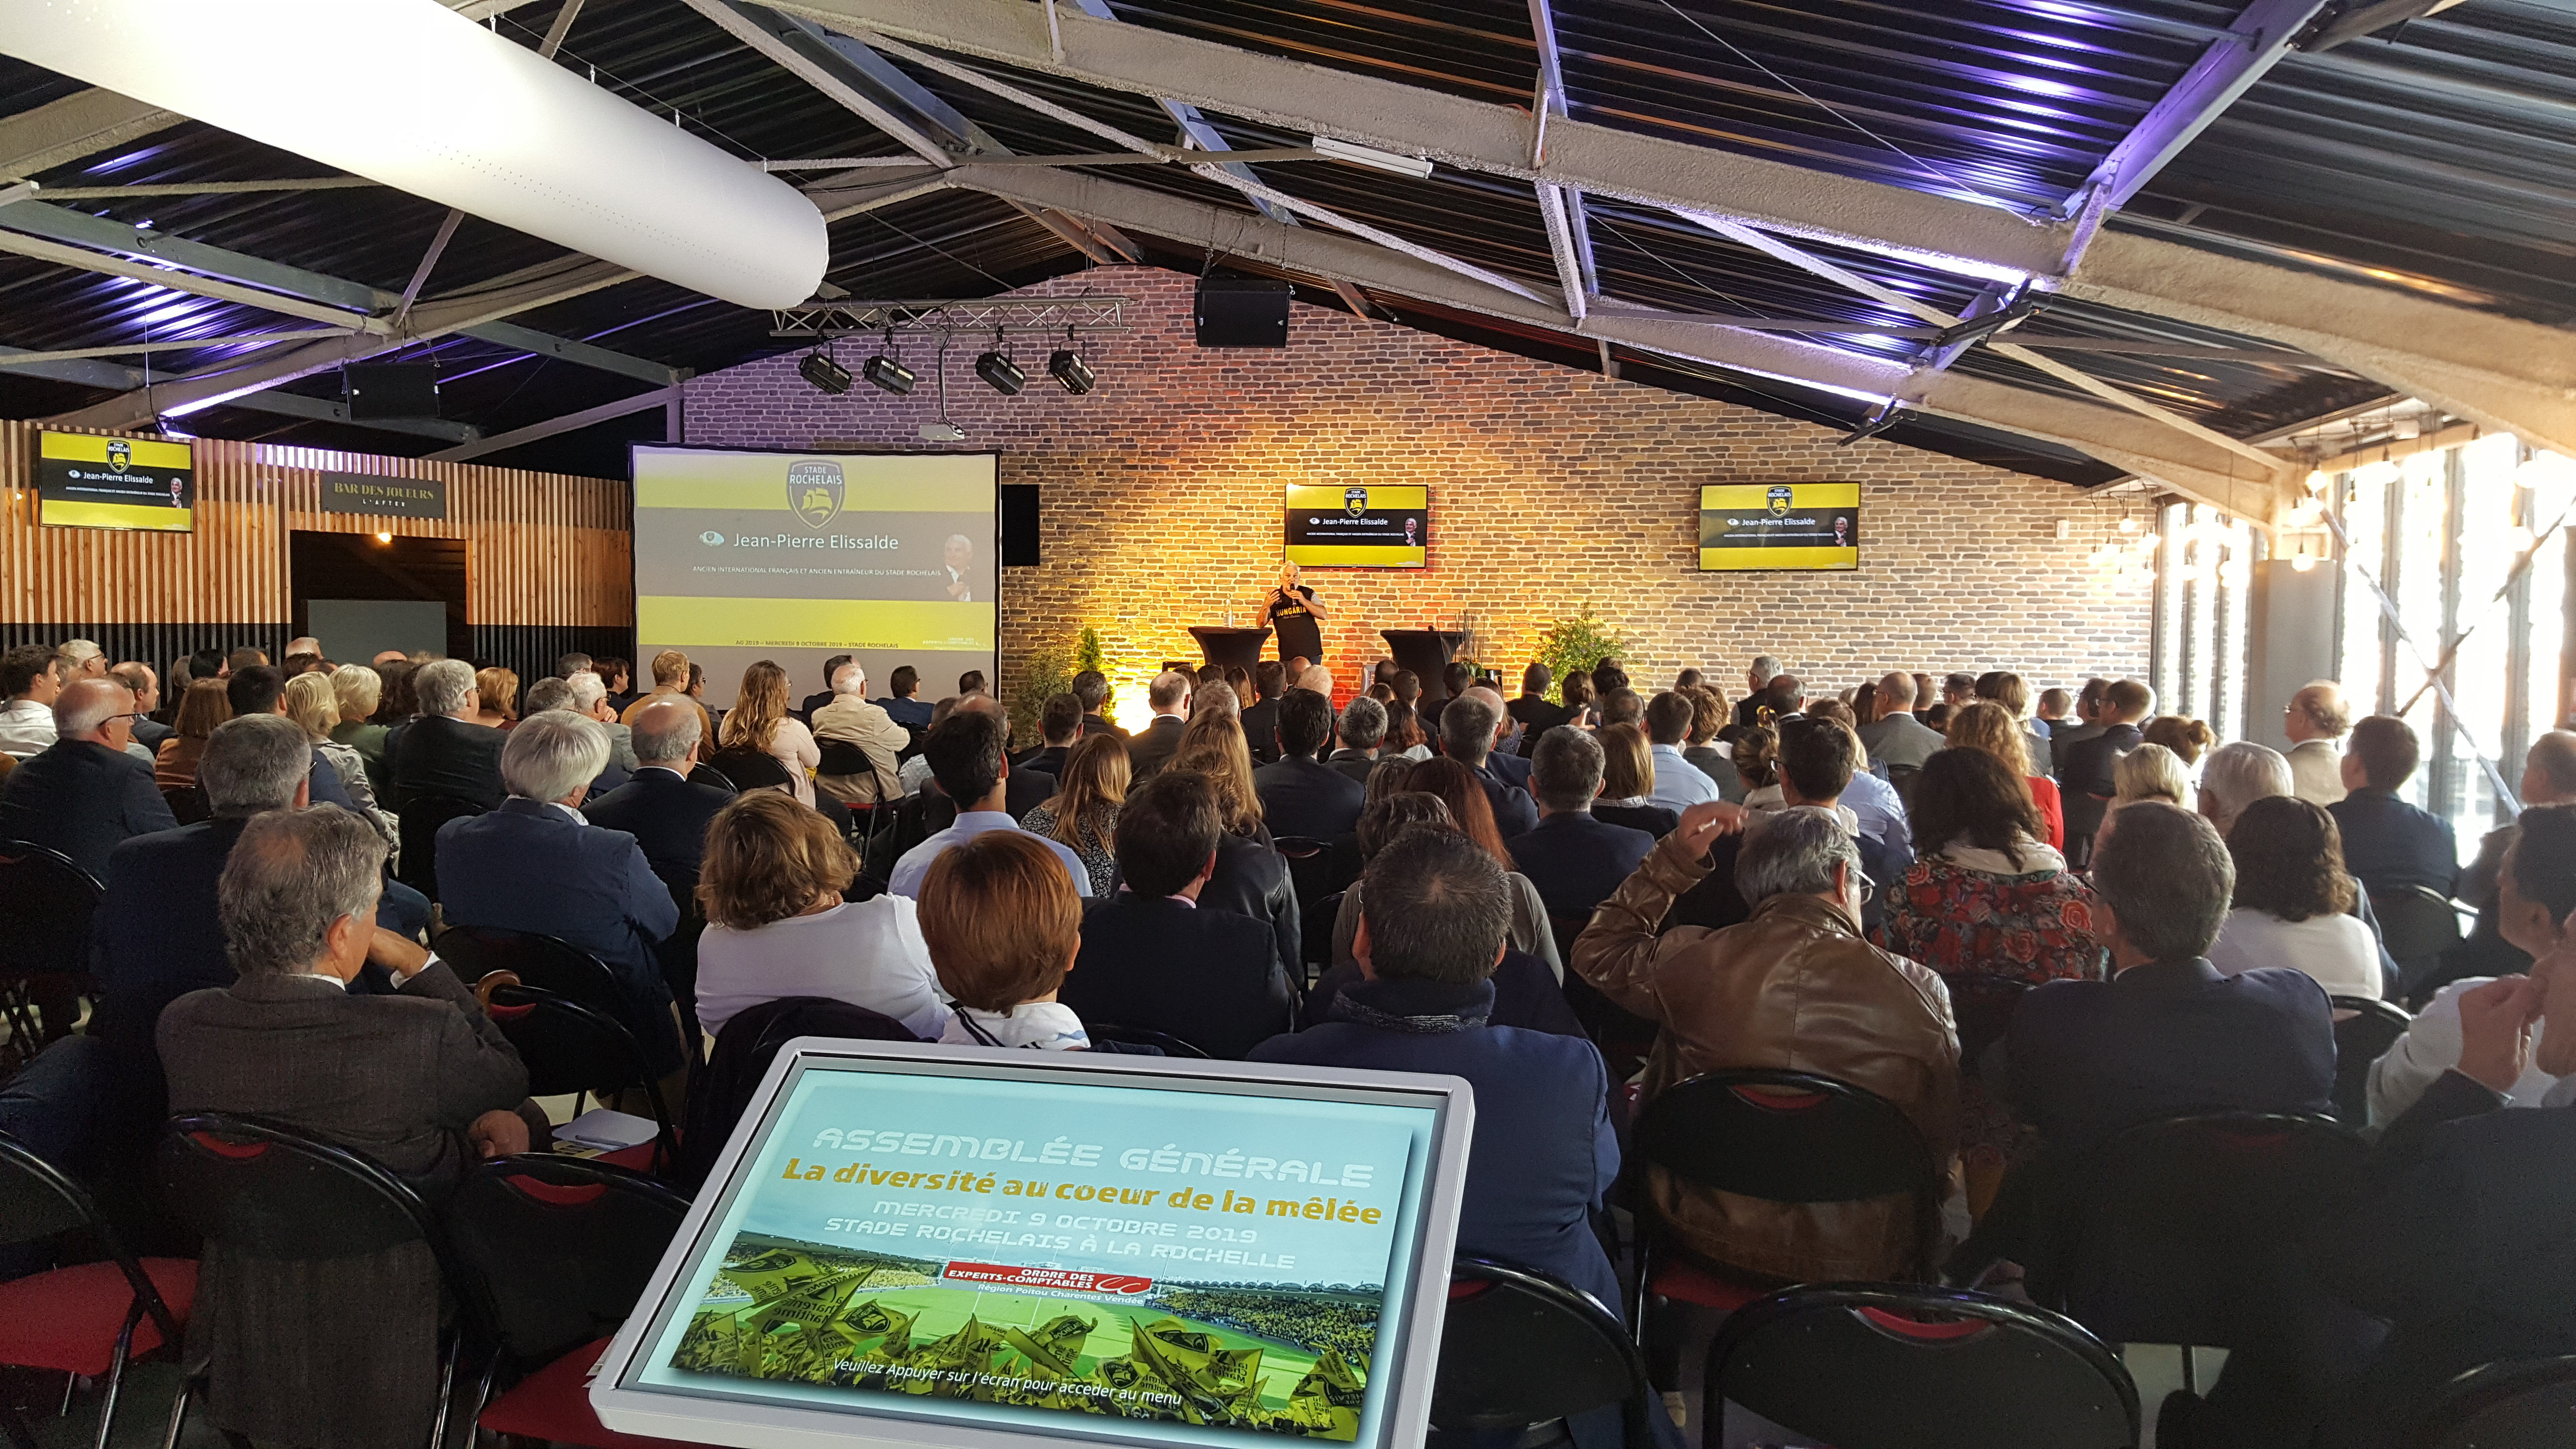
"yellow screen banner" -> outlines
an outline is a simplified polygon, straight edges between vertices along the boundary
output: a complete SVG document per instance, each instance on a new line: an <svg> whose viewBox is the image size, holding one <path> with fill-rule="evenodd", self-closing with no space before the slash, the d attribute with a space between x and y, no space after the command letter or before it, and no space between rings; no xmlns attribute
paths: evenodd
<svg viewBox="0 0 2576 1449"><path fill-rule="evenodd" d="M1351 567L1420 568L1427 564L1427 549L1369 545L1293 544L1284 546L1283 560L1304 567Z"/></svg>
<svg viewBox="0 0 2576 1449"><path fill-rule="evenodd" d="M1703 571L1857 570L1859 561L1858 547L1806 546L1764 548L1701 548L1699 568Z"/></svg>
<svg viewBox="0 0 2576 1449"><path fill-rule="evenodd" d="M1797 510L1857 507L1860 502L1860 485L1856 483L1704 485L1701 490L1700 508L1704 511L1762 512L1768 507L1772 488L1786 486L1790 493L1790 509Z"/></svg>
<svg viewBox="0 0 2576 1449"><path fill-rule="evenodd" d="M1422 510L1428 507L1428 487L1420 485L1287 485L1286 508L1340 511L1345 510L1348 492L1355 486L1366 494L1365 508L1372 511Z"/></svg>
<svg viewBox="0 0 2576 1449"><path fill-rule="evenodd" d="M819 461L837 464L846 489L837 512L990 512L997 503L997 459L992 455L862 455L821 452L760 454L694 451L638 447L633 454L636 509L666 508L789 513L792 506L788 485L791 464Z"/></svg>
<svg viewBox="0 0 2576 1449"><path fill-rule="evenodd" d="M992 605L937 601L877 601L647 595L637 598L636 636L667 648L851 649L990 652L994 649Z"/></svg>
<svg viewBox="0 0 2576 1449"><path fill-rule="evenodd" d="M47 459L104 464L109 462L111 444L120 445L132 467L150 470L189 471L193 465L192 445L186 443L47 431L40 434L40 456Z"/></svg>

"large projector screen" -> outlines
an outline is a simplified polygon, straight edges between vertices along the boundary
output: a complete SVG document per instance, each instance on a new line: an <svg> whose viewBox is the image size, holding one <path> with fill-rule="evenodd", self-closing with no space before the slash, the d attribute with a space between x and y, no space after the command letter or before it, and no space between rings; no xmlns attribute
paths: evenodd
<svg viewBox="0 0 2576 1449"><path fill-rule="evenodd" d="M832 654L852 654L867 669L871 698L885 695L893 669L909 664L920 672L925 700L950 694L964 670L996 671L998 565L995 456L734 451L640 445L633 448L637 685L649 688L649 660L662 650L680 649L705 670L707 704L730 709L747 666L767 658L789 671L791 704L823 689L822 665Z"/></svg>

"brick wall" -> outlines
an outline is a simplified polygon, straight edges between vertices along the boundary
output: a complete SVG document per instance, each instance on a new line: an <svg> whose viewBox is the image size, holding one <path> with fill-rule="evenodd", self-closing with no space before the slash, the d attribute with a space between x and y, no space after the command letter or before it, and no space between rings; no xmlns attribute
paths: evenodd
<svg viewBox="0 0 2576 1449"><path fill-rule="evenodd" d="M1310 570L1329 617L1325 646L1344 690L1383 648L1376 629L1469 617L1483 662L1515 671L1547 624L1588 607L1633 644L1631 676L1661 684L1683 665L1703 665L1734 694L1751 654L1772 652L1808 681L1838 688L1883 669L2015 668L2040 687L2097 672L2145 672L2149 614L2142 595L2112 593L2087 562L2122 514L2069 486L1875 440L1840 449L1822 428L1300 305L1285 350L1198 350L1191 339L1191 278L1158 269L1117 267L1042 283L1030 295L1090 290L1129 297L1129 333L1083 346L1100 379L1092 394L1070 397L1042 373L1046 344L1023 340L1016 350L1033 383L1016 399L992 393L969 370L983 340L960 338L949 356L949 413L974 449L1000 452L1002 481L1041 486L1043 566L1007 570L1001 621L1006 691L1028 650L1068 642L1084 622L1101 629L1122 702L1137 700L1158 659L1196 656L1188 625L1250 621L1278 566L1284 484L1425 483L1433 490L1430 566L1422 571ZM923 379L914 395L895 399L861 384L833 398L797 378L792 354L702 376L686 384L686 440L689 444L922 449L915 429L936 414L930 349L915 338L903 350ZM1702 575L1695 570L1697 488L1707 482L1854 481L1864 484L1862 568L1852 573Z"/></svg>

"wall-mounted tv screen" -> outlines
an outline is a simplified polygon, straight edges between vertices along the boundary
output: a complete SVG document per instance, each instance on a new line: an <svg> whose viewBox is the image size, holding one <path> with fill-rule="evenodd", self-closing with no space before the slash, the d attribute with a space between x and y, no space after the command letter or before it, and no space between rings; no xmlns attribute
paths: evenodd
<svg viewBox="0 0 2576 1449"><path fill-rule="evenodd" d="M1858 568L1860 486L1856 483L1757 483L1702 486L1699 519L1699 571L1852 570Z"/></svg>
<svg viewBox="0 0 2576 1449"><path fill-rule="evenodd" d="M1428 487L1417 485L1331 485L1289 485L1286 491L1284 559L1303 567L1420 568L1426 567L1429 523Z"/></svg>
<svg viewBox="0 0 2576 1449"><path fill-rule="evenodd" d="M164 531L193 531L193 448L189 443L46 431L40 433L38 466L39 520L42 525Z"/></svg>

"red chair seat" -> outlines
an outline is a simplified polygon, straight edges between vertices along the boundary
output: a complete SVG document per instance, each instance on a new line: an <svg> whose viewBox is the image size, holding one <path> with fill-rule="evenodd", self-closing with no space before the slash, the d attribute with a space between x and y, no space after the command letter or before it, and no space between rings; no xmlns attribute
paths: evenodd
<svg viewBox="0 0 2576 1449"><path fill-rule="evenodd" d="M113 1261L67 1267L0 1284L0 1363L98 1377L110 1371L116 1339L135 1297L123 1273ZM145 1258L140 1263L178 1322L184 1327L192 1308L199 1267L196 1260ZM163 1345L159 1326L147 1312L135 1329L130 1353L138 1359Z"/></svg>
<svg viewBox="0 0 2576 1449"><path fill-rule="evenodd" d="M649 1140L630 1147L602 1154L594 1160L633 1171L647 1173L652 1171L655 1142Z"/></svg>
<svg viewBox="0 0 2576 1449"><path fill-rule="evenodd" d="M482 1430L598 1449L695 1449L685 1442L620 1434L603 1427L588 1400L586 1378L610 1340L602 1339L564 1354L541 1368L490 1404L476 1421Z"/></svg>
<svg viewBox="0 0 2576 1449"><path fill-rule="evenodd" d="M1722 1274L1676 1258L1667 1257L1657 1261L1647 1290L1651 1295L1727 1312L1779 1291L1777 1284L1756 1282Z"/></svg>

